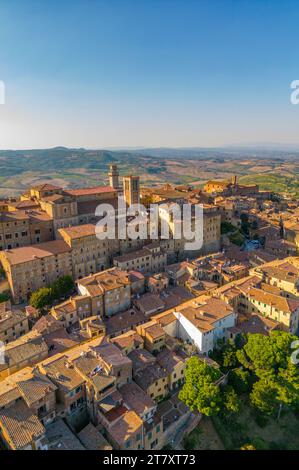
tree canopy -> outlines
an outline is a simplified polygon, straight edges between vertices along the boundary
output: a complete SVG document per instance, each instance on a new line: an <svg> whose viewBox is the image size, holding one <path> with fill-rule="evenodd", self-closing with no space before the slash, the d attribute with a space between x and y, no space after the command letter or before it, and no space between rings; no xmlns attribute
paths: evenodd
<svg viewBox="0 0 299 470"><path fill-rule="evenodd" d="M291 358L292 351L291 344L298 338L288 333L281 331L272 331L269 336L258 334L248 335L248 340L242 349L237 351L236 355L242 366L252 374L255 380L250 396L251 404L264 414L273 415L283 406L290 407L295 407L299 406L299 372L297 367L292 363Z"/></svg>
<svg viewBox="0 0 299 470"><path fill-rule="evenodd" d="M49 287L44 287L39 289L33 293L30 298L30 305L38 309L42 309L53 303L53 301L57 300L63 296L67 295L73 290L74 286L73 280L72 280L71 276L63 276L58 279Z"/></svg>
<svg viewBox="0 0 299 470"><path fill-rule="evenodd" d="M188 360L185 375L185 383L179 394L179 398L192 410L197 410L206 415L209 416L217 414L221 408L221 395L219 386L214 383L221 377L221 372L217 369L208 365L195 356L193 356Z"/></svg>
<svg viewBox="0 0 299 470"><path fill-rule="evenodd" d="M50 288L45 287L39 289L32 294L30 298L30 305L36 308L37 309L42 309L49 305L52 301L53 300L52 296L52 292Z"/></svg>

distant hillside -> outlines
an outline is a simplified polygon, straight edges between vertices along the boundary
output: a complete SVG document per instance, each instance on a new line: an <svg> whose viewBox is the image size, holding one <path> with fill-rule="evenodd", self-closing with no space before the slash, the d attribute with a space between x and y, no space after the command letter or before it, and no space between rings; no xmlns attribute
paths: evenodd
<svg viewBox="0 0 299 470"><path fill-rule="evenodd" d="M191 148L187 149L141 149L119 150L101 149L103 150L74 149L62 147L56 147L51 149L13 150L0 150L0 197L11 196L22 193L31 185L49 181L63 187L80 187L107 184L107 174L110 163L117 163L121 174L136 174L140 176L143 184L148 185L155 185L163 183L203 185L208 179L227 179L236 174L245 182L255 182L260 183L263 189L268 189L298 193L299 154L289 152L275 151L256 152L256 150L239 152L235 149L228 150Z"/></svg>

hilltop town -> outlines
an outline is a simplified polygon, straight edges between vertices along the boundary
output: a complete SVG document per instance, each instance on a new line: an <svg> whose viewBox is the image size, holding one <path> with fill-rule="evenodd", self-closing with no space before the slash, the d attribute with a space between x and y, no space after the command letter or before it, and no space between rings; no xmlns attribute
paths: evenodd
<svg viewBox="0 0 299 470"><path fill-rule="evenodd" d="M23 194L0 200L0 260L1 264L0 297L0 340L5 345L0 370L0 437L2 447L10 449L148 450L183 445L183 439L197 427L204 414L190 406L180 393L187 379L186 367L192 357L217 372L217 386L227 385L227 371L217 359L220 349L237 343L238 339L256 335L269 338L276 332L299 335L299 215L298 200L291 196L260 189L258 184L242 184L236 178L207 181L202 188L186 184L165 184L147 187L137 175L121 175L115 162L109 166L108 185L70 189L46 183L28 188ZM96 225L100 219L95 213L99 204L109 204L117 212L119 195L123 197L127 206L141 202L149 212L150 204L158 205L159 223L166 220L172 235L174 231L174 218L165 216L164 207L202 204L203 209L203 244L199 250L185 250L185 237L153 240L138 238L99 239L96 233Z"/></svg>

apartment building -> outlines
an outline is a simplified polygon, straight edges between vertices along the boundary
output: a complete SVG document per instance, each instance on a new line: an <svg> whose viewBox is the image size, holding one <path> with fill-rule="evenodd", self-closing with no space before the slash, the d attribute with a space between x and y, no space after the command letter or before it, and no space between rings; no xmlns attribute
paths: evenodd
<svg viewBox="0 0 299 470"><path fill-rule="evenodd" d="M96 347L96 353L100 359L103 368L107 374L116 377L116 383L118 387L124 384L131 382L132 378L132 362L118 347L113 344L106 341L103 341L100 346Z"/></svg>
<svg viewBox="0 0 299 470"><path fill-rule="evenodd" d="M192 343L196 345L200 353L206 355L214 349L219 339L224 339L226 329L235 325L236 321L237 315L232 307L219 299L212 298L202 303L195 301L194 306L183 308L181 311L173 312L179 323L179 337L184 340L188 340Z"/></svg>
<svg viewBox="0 0 299 470"><path fill-rule="evenodd" d="M21 303L26 301L34 291L42 287L48 286L62 276L68 275L72 276L72 266L71 249L69 245L62 240L56 240L35 245L17 248L0 252L0 259L7 278L12 296L15 303Z"/></svg>
<svg viewBox="0 0 299 470"><path fill-rule="evenodd" d="M153 243L146 246L142 249L137 251L118 256L113 258L114 265L121 269L126 270L136 270L142 273L152 273L159 272L164 270L167 263L167 255L165 251L161 248L159 243Z"/></svg>
<svg viewBox="0 0 299 470"><path fill-rule="evenodd" d="M97 406L107 395L114 392L117 385L124 383L131 379L132 374L130 366L132 362L123 355L119 349L113 345L108 354L101 346L105 342L103 337L98 337L57 354L43 361L37 365L39 371L51 380L57 388L56 397L57 403L58 415L63 418L74 428L82 428L82 425L90 418L94 423L98 424L98 411Z"/></svg>
<svg viewBox="0 0 299 470"><path fill-rule="evenodd" d="M143 437L143 422L139 416L133 410L129 410L124 406L120 406L115 410L111 410L111 412L106 413L106 431L109 439L112 443L114 448L120 450L140 450L144 448Z"/></svg>
<svg viewBox="0 0 299 470"><path fill-rule="evenodd" d="M187 356L182 350L178 350L174 351L164 348L157 356L157 362L167 373L168 387L170 391L174 391L184 384L184 374L186 367L186 362Z"/></svg>
<svg viewBox="0 0 299 470"><path fill-rule="evenodd" d="M56 414L56 399L55 395L56 389L55 385L46 377L41 374L35 369L27 367L0 382L0 434L8 449L15 450L45 450L48 448L45 436L45 426L55 418Z"/></svg>
<svg viewBox="0 0 299 470"><path fill-rule="evenodd" d="M284 291L290 295L295 297L298 296L299 290L299 262L297 257L289 257L282 260L275 260L257 267L250 270L250 274L254 274L260 277L264 281Z"/></svg>
<svg viewBox="0 0 299 470"><path fill-rule="evenodd" d="M119 390L122 396L125 403L130 409L134 410L143 421L150 421L153 417L157 409L157 405L135 382L131 382L131 383L123 385Z"/></svg>
<svg viewBox="0 0 299 470"><path fill-rule="evenodd" d="M118 347L121 351L127 355L136 349L143 349L144 347L144 340L136 331L132 330L111 339L110 338L110 342Z"/></svg>
<svg viewBox="0 0 299 470"><path fill-rule="evenodd" d="M199 248L193 249L187 249L186 244L194 241L195 237L188 239L185 235L185 231L178 228L181 223L182 225L182 215L180 211L177 215L176 210L177 204L171 202L167 204L159 207L159 214L160 224L163 225L168 226L170 237L171 239L173 236L173 244L170 244L167 252L169 255L173 249L175 253L180 253L184 256L194 257L203 254L219 251L220 247L221 231L221 215L217 210L217 208L203 207L203 220L199 221L201 231L196 234L197 239L201 239L203 245ZM196 227L196 218L194 212L194 206L193 204L192 213L192 217L190 223L190 229L192 233L195 233ZM179 229L179 236L176 234Z"/></svg>
<svg viewBox="0 0 299 470"><path fill-rule="evenodd" d="M92 310L92 302L90 296L86 295L84 296L76 295L78 296L71 297L65 301L59 304L52 307L51 311L51 315L57 320L61 322L64 328L67 328L76 323L87 318L91 317L93 313Z"/></svg>
<svg viewBox="0 0 299 470"><path fill-rule="evenodd" d="M54 239L53 219L47 214L40 210L34 210L17 210L9 212L0 212L0 251L16 248L49 241Z"/></svg>
<svg viewBox="0 0 299 470"><path fill-rule="evenodd" d="M100 203L108 203L114 206L116 205L117 191L113 188L106 186L68 190L48 184L43 184L30 189L28 194L22 196L22 200L30 200L37 201L42 210L48 214L53 220L55 234L57 234L59 228L67 227L73 225L92 223L96 223L96 218L95 214L96 208Z"/></svg>
<svg viewBox="0 0 299 470"><path fill-rule="evenodd" d="M57 401L61 408L59 416L67 419L70 423L75 424L86 416L87 412L86 407L85 380L75 369L71 361L69 361L67 355L60 354L49 359L39 364L38 367L41 373L48 377L57 388L56 395Z"/></svg>
<svg viewBox="0 0 299 470"><path fill-rule="evenodd" d="M48 357L48 346L41 334L36 331L30 331L19 338L7 344L4 353L4 363L0 363L0 380L1 380L23 368L33 365Z"/></svg>
<svg viewBox="0 0 299 470"><path fill-rule="evenodd" d="M135 375L134 379L137 384L145 391L147 395L151 397L154 401L159 402L168 396L169 392L168 376L167 372L160 366L156 364L148 366L144 369L140 371Z"/></svg>
<svg viewBox="0 0 299 470"><path fill-rule="evenodd" d="M11 305L10 301L0 303L0 341L6 344L16 340L18 338L25 334L29 332L29 326L28 319L25 313L18 309L11 309Z"/></svg>
<svg viewBox="0 0 299 470"><path fill-rule="evenodd" d="M120 388L120 392L124 402L127 407L135 412L143 421L143 443L144 449L162 448L160 446L162 442L163 428L163 422L157 415L157 404L143 391L141 387L134 382L133 382Z"/></svg>
<svg viewBox="0 0 299 470"><path fill-rule="evenodd" d="M180 340L194 345L201 354L206 355L213 350L219 338L224 340L227 329L236 325L237 314L234 308L224 301L218 298L204 295L186 302L179 306L154 317L152 319L158 323L167 334Z"/></svg>
<svg viewBox="0 0 299 470"><path fill-rule="evenodd" d="M92 313L95 314L104 316L110 316L129 308L131 304L131 285L130 278L128 273L117 268L112 268L105 271L94 274L77 281L78 292L85 297L87 295L91 297L92 307Z"/></svg>
<svg viewBox="0 0 299 470"><path fill-rule="evenodd" d="M58 236L68 244L72 250L73 275L75 279L81 279L81 278L105 269L109 267L110 263L110 251L109 240L101 240L96 237L96 226L93 224L84 224L84 225L68 227L58 230Z"/></svg>
<svg viewBox="0 0 299 470"><path fill-rule="evenodd" d="M253 314L257 313L285 325L292 334L298 334L299 318L299 299L288 298L273 294L264 290L256 288L251 288L246 295L246 301L247 313Z"/></svg>
<svg viewBox="0 0 299 470"><path fill-rule="evenodd" d="M141 337L143 338L145 347L149 352L155 354L161 351L165 347L165 343L166 337L165 333L161 326L154 321L151 321L136 327L136 330Z"/></svg>

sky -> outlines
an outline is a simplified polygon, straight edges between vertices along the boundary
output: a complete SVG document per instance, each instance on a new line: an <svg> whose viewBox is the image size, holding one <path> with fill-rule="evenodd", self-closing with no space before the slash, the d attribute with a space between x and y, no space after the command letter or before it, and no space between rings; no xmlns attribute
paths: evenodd
<svg viewBox="0 0 299 470"><path fill-rule="evenodd" d="M0 80L5 86L5 104L0 104L0 149L42 148L60 146L93 148L122 147L212 147L235 144L276 143L299 143L299 107L290 103L291 82L299 78L299 2L294 0L60 0L0 0Z"/></svg>

